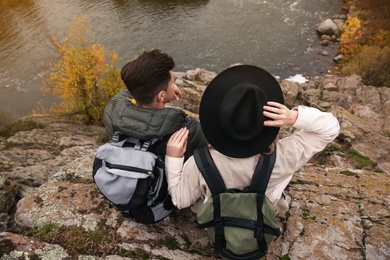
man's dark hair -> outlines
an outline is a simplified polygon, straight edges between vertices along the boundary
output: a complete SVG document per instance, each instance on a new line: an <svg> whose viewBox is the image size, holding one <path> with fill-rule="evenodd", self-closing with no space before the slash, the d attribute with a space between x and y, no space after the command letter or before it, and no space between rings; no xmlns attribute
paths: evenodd
<svg viewBox="0 0 390 260"><path fill-rule="evenodd" d="M175 65L173 58L163 53L160 50L156 49L149 52L145 51L137 58L123 66L121 73L121 77L129 91L139 104L151 104L155 96L159 92L166 89L168 87L168 83L171 77L170 72L174 67Z"/></svg>

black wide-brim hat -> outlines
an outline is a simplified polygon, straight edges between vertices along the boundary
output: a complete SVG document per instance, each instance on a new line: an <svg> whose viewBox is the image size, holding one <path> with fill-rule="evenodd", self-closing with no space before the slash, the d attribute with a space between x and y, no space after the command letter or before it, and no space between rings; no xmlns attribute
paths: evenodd
<svg viewBox="0 0 390 260"><path fill-rule="evenodd" d="M266 151L278 134L280 128L264 126L264 121L269 119L263 116L263 107L269 101L273 101L284 104L283 92L275 77L263 69L252 65L239 65L228 68L217 75L209 84L203 94L200 104L199 113L199 117L202 130L208 142L217 150L224 155L236 158L243 158L252 156Z"/></svg>

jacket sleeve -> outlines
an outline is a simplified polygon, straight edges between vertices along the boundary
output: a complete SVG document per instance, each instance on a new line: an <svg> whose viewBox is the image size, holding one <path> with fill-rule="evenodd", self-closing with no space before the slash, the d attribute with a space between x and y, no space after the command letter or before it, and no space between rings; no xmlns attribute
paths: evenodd
<svg viewBox="0 0 390 260"><path fill-rule="evenodd" d="M302 167L306 163L317 153L321 151L338 136L340 128L338 120L330 113L321 111L315 108L302 106L298 106L298 117L293 127L299 130L287 137L280 140L278 144L280 152L285 154L286 156L285 160L289 162L289 166L295 171Z"/></svg>
<svg viewBox="0 0 390 260"><path fill-rule="evenodd" d="M187 161L188 158L193 155L194 150L201 147L207 146L208 143L204 136L198 120L192 117L188 116L187 116L183 125L183 127L187 127L188 128L190 133L189 136L187 147L184 160Z"/></svg>
<svg viewBox="0 0 390 260"><path fill-rule="evenodd" d="M165 171L167 176L168 188L168 193L171 195L173 204L180 209L189 207L197 202L200 197L201 199L202 193L199 176L201 176L197 172L197 167L193 156L184 164L187 171L183 172L184 157L180 158L176 158L165 155Z"/></svg>
<svg viewBox="0 0 390 260"><path fill-rule="evenodd" d="M277 156L275 164L267 190L267 195L272 202L280 198L283 191L290 181L294 173L310 160L316 153L320 152L326 147L328 143L332 142L338 135L340 128L338 120L330 113L321 111L315 108L300 106L298 108L298 117L293 127L297 129L293 134L280 140L277 145Z"/></svg>

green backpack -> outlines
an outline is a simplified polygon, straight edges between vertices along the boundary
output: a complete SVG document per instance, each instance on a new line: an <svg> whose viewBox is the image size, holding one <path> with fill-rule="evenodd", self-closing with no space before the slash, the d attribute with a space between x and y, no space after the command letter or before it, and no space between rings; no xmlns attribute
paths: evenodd
<svg viewBox="0 0 390 260"><path fill-rule="evenodd" d="M269 155L264 156L259 160L252 178L251 184L242 191L237 189L226 189L224 182L213 160L207 147L195 150L194 155L195 161L207 184L213 196L204 204L197 216L198 224L198 228L207 228L208 234L213 242L216 253L227 259L259 259L267 254L269 244L280 235L279 224L276 215L277 213L276 208L266 196L265 193L275 161L276 151Z"/></svg>

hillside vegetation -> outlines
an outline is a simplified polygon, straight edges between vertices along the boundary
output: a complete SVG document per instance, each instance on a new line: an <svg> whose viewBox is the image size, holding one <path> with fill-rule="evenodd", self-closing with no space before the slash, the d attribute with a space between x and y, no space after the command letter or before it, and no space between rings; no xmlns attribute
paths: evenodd
<svg viewBox="0 0 390 260"><path fill-rule="evenodd" d="M339 68L337 72L343 76L347 76L353 74L357 74L361 76L364 84L376 86L385 86L390 87L390 1L386 0L372 0L368 1L364 0L343 0L348 7L349 13L348 19L344 26L342 31L340 48L339 52L344 55L344 60Z"/></svg>

